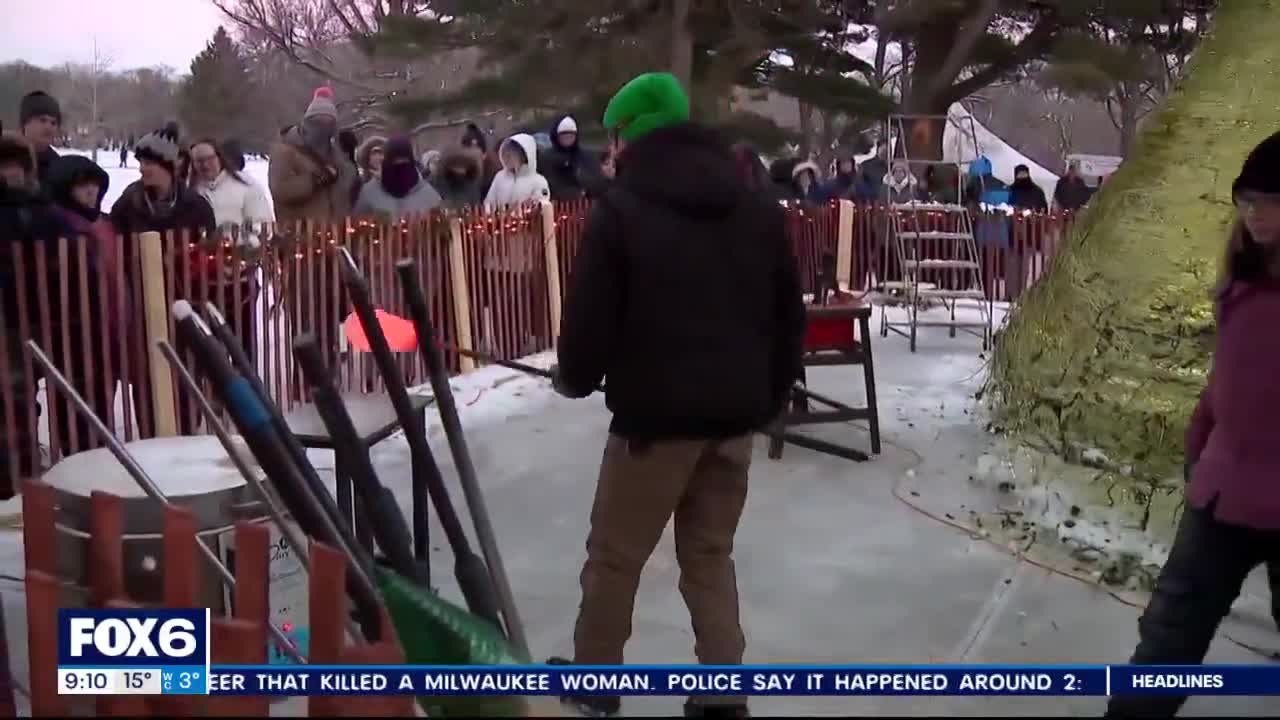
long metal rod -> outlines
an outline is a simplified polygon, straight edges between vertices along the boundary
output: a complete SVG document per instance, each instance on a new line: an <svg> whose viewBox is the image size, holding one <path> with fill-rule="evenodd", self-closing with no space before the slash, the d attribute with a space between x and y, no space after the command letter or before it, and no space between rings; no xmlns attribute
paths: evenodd
<svg viewBox="0 0 1280 720"><path fill-rule="evenodd" d="M368 283L356 264L354 258L346 247L339 247L336 253L348 299L365 332L376 367L383 377L386 393L404 431L410 449L413 541L412 549L419 562L429 560L429 501L441 502L440 493L448 494L427 441L423 415L414 410L400 369L395 361L377 318ZM454 520L441 516L441 523L452 545L456 545L456 538L465 537L455 514Z"/></svg>
<svg viewBox="0 0 1280 720"><path fill-rule="evenodd" d="M412 552L413 540L408 526L390 490L379 481L368 454L363 447L348 411L339 394L327 369L315 335L308 332L295 340L294 353L298 366L310 388L312 401L334 444L334 449L370 517L375 537L389 563L398 574L425 587L429 585Z"/></svg>
<svg viewBox="0 0 1280 720"><path fill-rule="evenodd" d="M548 379L552 379L552 373L548 370L517 361L501 359L484 352L466 349L437 338L434 342L441 347L466 357L531 375Z"/></svg>
<svg viewBox="0 0 1280 720"><path fill-rule="evenodd" d="M239 339L233 332L218 308L210 301L203 305L213 325L209 331L230 357L231 365L247 382L271 417L271 421L278 437L288 452L309 493L314 496L316 503L328 518L328 522L338 534L339 542L334 545L341 550L348 550L349 557L363 568L367 575L373 566L356 554L361 546L352 530L347 526L352 520L344 516L308 458L305 450L290 429L280 410L271 398Z"/></svg>
<svg viewBox="0 0 1280 720"><path fill-rule="evenodd" d="M279 501L252 469L232 440L232 435L221 421L212 405L201 390L195 378L181 360L175 348L166 340L156 341L159 348L183 387L196 401L207 424L222 445L238 471L267 507L269 515L279 528L286 543L309 574L311 569L308 548L304 538L297 530L294 524L288 521ZM360 637L359 627L349 619L348 629L353 637Z"/></svg>
<svg viewBox="0 0 1280 720"><path fill-rule="evenodd" d="M421 557L426 556L425 535L427 512L426 501L432 502L455 558L454 574L470 612L502 627L492 565L493 559L479 523L474 524L484 558L474 552L427 439L423 413L415 411L404 383L403 373L395 361L376 313L368 283L347 248L339 247L338 254L348 298L364 330L393 406L403 428L410 447L415 494L414 509L415 546L420 539L424 544ZM476 497L465 476L460 474L461 485L474 521L483 506L483 499ZM418 488L422 491L422 506L417 502Z"/></svg>
<svg viewBox="0 0 1280 720"><path fill-rule="evenodd" d="M167 340L158 340L157 345L185 390L196 401L207 424L222 445L238 471L267 507L269 516L279 526L287 544L299 559L305 570L311 570L306 544L286 517L277 500L248 465L212 406L199 387L194 377L182 362L175 349Z"/></svg>
<svg viewBox="0 0 1280 720"><path fill-rule="evenodd" d="M425 297L412 260L406 259L397 263L403 293L415 327L419 348L426 364L442 422L481 549L489 568L489 577L500 605L507 636L515 647L526 657L530 655L527 639L501 555L497 540L460 421L439 348L433 344L436 339Z"/></svg>
<svg viewBox="0 0 1280 720"><path fill-rule="evenodd" d="M352 562L347 569L346 585L353 602L364 637L372 643L381 639L383 614L381 597L372 579L371 560L366 559L361 548L346 543L351 529L339 518L337 522L324 511L317 496L308 486L299 464L310 465L304 458L300 461L289 453L282 438L271 421L271 413L246 379L237 372L226 355L224 346L212 336L211 332L186 300L174 302L173 315L179 342L185 342L193 353L198 369L208 377L218 398L230 411L236 427L293 516L307 534L338 549ZM328 493L322 486L316 492Z"/></svg>
<svg viewBox="0 0 1280 720"><path fill-rule="evenodd" d="M33 358L43 371L45 376L99 435L110 451L151 499L166 507L173 505L141 466L52 362L34 340L29 340L26 344ZM197 536L196 543L202 554L229 589L236 588L236 579L211 549ZM267 624L270 635L281 651L297 663L306 665L306 660L299 653L280 628L268 620Z"/></svg>

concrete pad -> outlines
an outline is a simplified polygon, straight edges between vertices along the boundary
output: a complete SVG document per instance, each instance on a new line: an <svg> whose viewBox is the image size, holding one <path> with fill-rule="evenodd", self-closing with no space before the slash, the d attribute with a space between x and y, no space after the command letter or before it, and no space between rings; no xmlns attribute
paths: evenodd
<svg viewBox="0 0 1280 720"><path fill-rule="evenodd" d="M874 337L884 453L870 462L857 463L789 446L780 462L766 459L764 437L757 440L751 488L735 551L750 663L1121 663L1133 652L1137 612L1087 584L1026 565L1001 547L929 515L929 500L950 508L986 501L965 475L989 440L975 395L983 383L985 362L975 339L934 330L922 333L919 353L907 353L905 339ZM485 415L483 387L465 394L467 438L535 659L571 654L572 633L580 596L578 584L595 482L610 417L600 397L574 402L553 396L542 381L510 380L516 374L493 369L490 388L520 386L520 403L508 394L503 412ZM1098 715L1105 702L1098 698L796 698L752 698L756 715ZM638 595L627 661L638 663L686 663L694 661L688 615L677 588L678 570L669 531L645 569ZM372 450L375 465L408 514L411 499L409 451L403 438L392 438ZM816 391L859 405L863 399L861 370L856 368L810 368L809 383ZM431 521L433 577L443 594L461 604L448 545L433 511ZM463 495L439 423L433 422L428 436L454 503L478 551ZM1188 712L1263 715L1274 699L1237 698L1190 703ZM799 432L866 449L866 431L858 424L808 426ZM4 598L11 648L19 654L25 635L18 585L6 585ZM629 698L623 708L628 715L679 715L684 698ZM20 532L0 532L0 562L5 573L21 575ZM1257 663L1257 658L1220 639L1209 661ZM332 454L311 453L323 476L331 477ZM306 703L294 700L272 707L275 715L295 714Z"/></svg>

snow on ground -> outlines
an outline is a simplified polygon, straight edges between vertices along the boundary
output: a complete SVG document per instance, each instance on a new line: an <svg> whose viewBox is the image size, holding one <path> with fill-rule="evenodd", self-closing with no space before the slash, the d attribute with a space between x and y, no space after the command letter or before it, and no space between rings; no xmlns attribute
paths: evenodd
<svg viewBox="0 0 1280 720"><path fill-rule="evenodd" d="M965 482L965 476L1002 473L977 394L983 385L988 362L977 338L924 327L916 354L895 334L880 338L880 310L871 322L884 450L870 462L855 463L791 446L777 462L764 458L764 439L758 439L750 494L734 550L750 663L930 663L1022 664L1124 662L1136 640L1136 610L1092 586L1023 562L1026 558L960 523L968 509L988 509L996 501L982 482ZM557 396L546 381L493 365L451 380L485 499L535 658L568 654L578 599L577 584L600 453L609 419L599 395L575 402ZM757 715L1097 716L1103 706L1099 698L770 698L753 698ZM669 528L642 577L627 660L634 663L678 663L692 661L688 617L680 597L673 539ZM374 446L372 461L407 513L411 494L411 461L402 436ZM20 585L7 581L2 588L15 679L26 685L25 610ZM819 393L861 405L862 370L849 367L811 367L808 382ZM460 601L447 542L434 515L431 524L433 578L444 596ZM1194 699L1184 714L1269 715L1267 698ZM437 420L431 419L429 437L454 505L465 518L467 507ZM863 422L805 427L798 432L866 449L868 445ZM21 532L0 530L0 573L13 578L23 574ZM627 715L677 715L682 698L627 698ZM1249 663L1259 659L1229 642L1234 626L1225 628L1209 658L1210 662ZM325 476L331 477L331 453L312 453ZM272 714L302 712L303 704L280 703ZM555 358L545 352L525 361L546 368ZM902 320L902 308L889 308L890 320ZM996 306L997 327L1007 310Z"/></svg>
<svg viewBox="0 0 1280 720"><path fill-rule="evenodd" d="M535 412L556 397L549 381L493 364L450 379L461 422L465 428L480 428L507 420L517 415ZM545 369L550 368L556 361L555 353L550 351L521 359L522 363ZM414 388L414 392L430 393L430 384ZM438 414L433 406L431 413L432 425Z"/></svg>

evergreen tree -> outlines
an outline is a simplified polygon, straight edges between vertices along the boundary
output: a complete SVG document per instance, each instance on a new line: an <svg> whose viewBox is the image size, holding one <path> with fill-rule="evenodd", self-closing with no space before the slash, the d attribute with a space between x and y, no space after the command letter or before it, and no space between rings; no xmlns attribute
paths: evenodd
<svg viewBox="0 0 1280 720"><path fill-rule="evenodd" d="M639 72L668 68L689 85L696 115L702 121L743 132L765 145L775 145L789 136L766 118L732 111L729 100L734 86L771 88L814 101L821 107L861 113L883 110L893 102L844 71L858 70L857 60L836 42L835 35L818 39L818 33L831 30L843 35L844 16L839 2L803 0L705 0L701 2L608 0L592 4L561 0L445 0L436 4L434 17L406 17L384 22L382 33L367 46L371 52L412 56L444 49L468 47L480 50L488 73L452 92L431 97L403 99L395 108L413 119L430 114L509 108L548 114L559 110L598 119L608 99L622 83ZM770 61L779 50L801 56L808 63L803 70Z"/></svg>
<svg viewBox="0 0 1280 720"><path fill-rule="evenodd" d="M186 140L208 137L220 141L230 138L239 138L247 151L261 152L267 139L253 121L253 113L256 91L247 61L239 48L221 25L202 52L194 58L191 64L191 73L182 83L179 93L179 113Z"/></svg>
<svg viewBox="0 0 1280 720"><path fill-rule="evenodd" d="M1139 33L1119 34L1102 32L1104 28L1149 26L1161 18L1182 18L1205 12L1216 3L1207 0L986 0L967 2L948 0L848 0L842 4L853 21L873 25L881 40L897 43L905 62L898 89L902 113L940 117L954 104L997 82L1065 66L1077 75L1088 73L1098 82L1118 83L1134 76L1133 47L1156 43L1155 35ZM941 157L943 122L920 119L909 128L910 155L920 157Z"/></svg>
<svg viewBox="0 0 1280 720"><path fill-rule="evenodd" d="M1086 67L1111 79L1129 77L1133 68L1124 51L1130 45L1154 40L1143 34L1100 37L1099 27L1150 25L1153 6L1166 16L1185 15L1209 3L1205 0L991 0L963 3L947 0L609 0L585 4L574 0L437 0L430 16L394 18L367 45L371 52L412 56L452 48L475 48L482 54L488 74L454 91L432 97L404 98L396 108L409 116L503 108L546 112L579 110L594 118L620 83L644 70L667 69L688 80L697 117L707 123L734 124L728 101L735 86L767 88L789 96L836 119L844 130L855 132L896 108L911 114L944 116L952 105L995 82L1061 64L1078 73ZM854 53L850 44L873 34L883 47L893 46L904 62L894 87L886 89L879 70ZM925 120L910 128L912 156L940 156L943 123Z"/></svg>
<svg viewBox="0 0 1280 720"><path fill-rule="evenodd" d="M1136 516L1166 524L1182 496L1183 429L1202 389L1212 350L1213 315L1212 292L1232 215L1231 184L1250 149L1275 130L1274 109L1280 101L1280 81L1274 39L1280 31L1280 17L1273 0L1229 0L1217 8L1209 32L1174 91L1145 124L1129 157L1097 194L1052 263L1049 274L1024 297L997 345L992 378L997 423L1031 443L1066 458L1078 458L1083 449L1097 448L1110 460L1094 485L1117 505L1136 506Z"/></svg>

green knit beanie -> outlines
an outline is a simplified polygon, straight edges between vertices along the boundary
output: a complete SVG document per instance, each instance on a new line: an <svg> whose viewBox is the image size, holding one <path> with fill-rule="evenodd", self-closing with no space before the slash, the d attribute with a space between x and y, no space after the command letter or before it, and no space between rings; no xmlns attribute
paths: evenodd
<svg viewBox="0 0 1280 720"><path fill-rule="evenodd" d="M688 121L690 117L690 100L673 74L653 72L637 76L622 87L609 102L604 116L603 125L607 130L614 131L624 140L633 141L655 130Z"/></svg>

